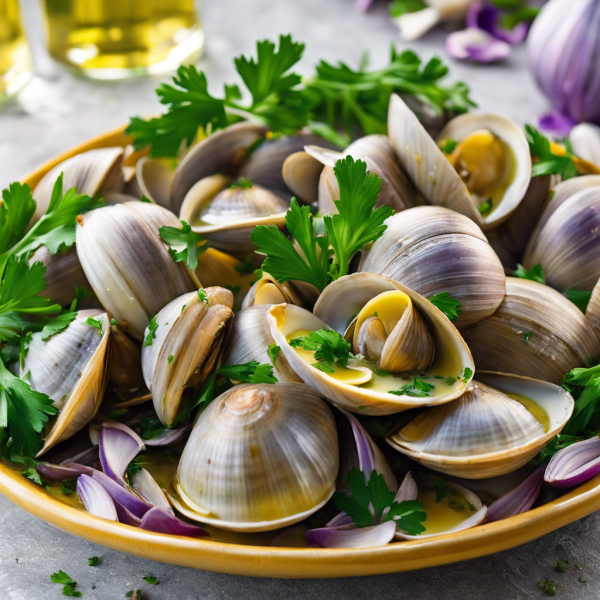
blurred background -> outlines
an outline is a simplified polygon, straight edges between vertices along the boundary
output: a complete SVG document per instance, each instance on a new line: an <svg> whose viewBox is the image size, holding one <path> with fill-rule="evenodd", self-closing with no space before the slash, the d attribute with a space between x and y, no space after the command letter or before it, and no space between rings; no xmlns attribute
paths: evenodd
<svg viewBox="0 0 600 600"><path fill-rule="evenodd" d="M515 44L510 55L485 65L453 59L445 48L449 32L465 28L466 1L458 18L453 18L426 33L419 31L420 39L406 40L415 36L414 28L400 33L398 19L391 16L389 1L356 4L351 0L304 0L300 2L279 2L272 0L206 0L201 4L187 0L0 0L0 95L5 99L0 106L0 188L19 178L50 157L87 138L128 122L131 116L149 116L163 111L153 91L161 82L167 81L178 64L192 62L207 74L210 89L221 90L224 82L237 81L232 58L241 54L254 55L256 39L276 39L279 33L290 33L307 46L299 69L305 74L311 73L319 60L344 61L356 68L366 51L373 66L381 66L389 60L390 44L395 43L398 49L412 48L425 60L438 53L450 67L450 80L466 80L472 91L472 97L483 109L506 111L519 122L534 122L547 105L526 67L524 44Z"/></svg>

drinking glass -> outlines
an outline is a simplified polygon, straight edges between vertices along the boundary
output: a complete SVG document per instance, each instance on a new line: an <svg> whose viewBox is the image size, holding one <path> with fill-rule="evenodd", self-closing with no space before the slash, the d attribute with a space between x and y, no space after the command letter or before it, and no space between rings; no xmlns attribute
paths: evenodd
<svg viewBox="0 0 600 600"><path fill-rule="evenodd" d="M28 44L23 29L20 17L18 0L0 0L0 101L14 94L30 79L32 67Z"/></svg>

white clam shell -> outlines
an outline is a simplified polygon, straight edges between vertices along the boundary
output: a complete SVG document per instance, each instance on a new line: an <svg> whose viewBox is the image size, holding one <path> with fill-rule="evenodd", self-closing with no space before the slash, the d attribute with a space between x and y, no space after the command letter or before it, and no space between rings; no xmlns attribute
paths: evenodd
<svg viewBox="0 0 600 600"><path fill-rule="evenodd" d="M41 332L33 334L25 360L22 375L29 373L29 381L32 389L48 395L60 411L45 436L42 449L38 452L39 456L58 443L67 439L81 429L91 421L99 409L107 382L109 353L108 349L110 326L107 315L99 310L78 311L77 318L62 331L43 341ZM101 318L103 325L102 333L97 329L85 324L88 317Z"/></svg>
<svg viewBox="0 0 600 600"><path fill-rule="evenodd" d="M574 368L593 365L600 354L600 343L589 322L575 304L550 287L530 280L506 277L506 296L496 312L492 316L461 331L473 355L477 369L492 370L526 376L533 374L539 379L552 382L561 380L564 374Z"/></svg>
<svg viewBox="0 0 600 600"><path fill-rule="evenodd" d="M197 420L180 460L177 474L179 498L173 497L177 509L188 517L224 529L236 531L266 531L280 528L299 522L320 508L333 495L338 467L338 450L335 423L330 410L314 391L302 384L279 383L267 385L239 385L226 392L213 401Z"/></svg>
<svg viewBox="0 0 600 600"><path fill-rule="evenodd" d="M571 415L574 405L572 396L562 388L553 384L524 377L485 372L478 372L478 377L484 384L502 392L515 392L529 397L547 412L550 422L548 432L517 401L511 401L482 387L474 393L466 392L461 398L446 406L429 409L431 415L438 413L439 419L428 436L418 441L409 441L403 438L400 431L390 433L387 438L388 443L397 450L429 468L454 476L475 479L494 477L511 472L522 466L532 458L553 438L559 433Z"/></svg>
<svg viewBox="0 0 600 600"><path fill-rule="evenodd" d="M424 206L408 209L386 220L387 229L373 245L362 253L359 270L383 275L401 283L419 294L429 298L438 293L447 292L461 303L462 311L457 321L458 327L463 327L487 317L494 313L504 297L504 270L499 259L479 227L469 219L453 211L441 207Z"/></svg>

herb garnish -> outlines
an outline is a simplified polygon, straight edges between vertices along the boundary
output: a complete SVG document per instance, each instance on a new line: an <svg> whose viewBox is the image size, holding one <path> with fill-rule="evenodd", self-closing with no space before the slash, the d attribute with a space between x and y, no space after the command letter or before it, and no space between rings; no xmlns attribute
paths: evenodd
<svg viewBox="0 0 600 600"><path fill-rule="evenodd" d="M329 329L323 329L312 332L306 336L291 339L289 343L292 348L301 348L305 350L314 352L314 358L318 361L312 366L326 373L334 373L336 364L343 368L347 367L349 359L353 356L350 352L351 345L337 331Z"/></svg>
<svg viewBox="0 0 600 600"><path fill-rule="evenodd" d="M207 295L204 289L199 289L197 292L198 298L204 303L206 307L209 307L210 305Z"/></svg>
<svg viewBox="0 0 600 600"><path fill-rule="evenodd" d="M95 556L88 559L88 565L91 566L98 566L99 562L99 557Z"/></svg>
<svg viewBox="0 0 600 600"><path fill-rule="evenodd" d="M443 153L447 155L452 154L458 145L458 141L451 139L446 139L443 145L439 147Z"/></svg>
<svg viewBox="0 0 600 600"><path fill-rule="evenodd" d="M281 349L277 344L273 343L268 346L267 353L269 359L273 365L274 366L277 359L279 355Z"/></svg>
<svg viewBox="0 0 600 600"><path fill-rule="evenodd" d="M429 383L417 377L412 377L412 382L407 384L406 384L397 390L391 390L387 393L400 396L405 395L413 397L426 397L430 396L430 392L435 388L435 385Z"/></svg>
<svg viewBox="0 0 600 600"><path fill-rule="evenodd" d="M354 468L349 471L345 480L348 484L350 491L350 496L342 492L336 492L333 496L333 501L336 507L350 516L357 527L368 527L392 520L396 522L397 527L411 535L418 535L426 529L422 524L426 519L426 514L423 509L423 504L415 500L404 501L399 503L395 501L395 493L389 489L384 477L373 469L367 484L365 473L358 469Z"/></svg>
<svg viewBox="0 0 600 600"><path fill-rule="evenodd" d="M538 587L540 587L546 596L555 596L556 592L555 586L555 582L551 580L547 580L538 582Z"/></svg>
<svg viewBox="0 0 600 600"><path fill-rule="evenodd" d="M586 312L588 304L591 298L592 292L590 291L572 289L568 289L562 293L566 297L572 302L584 313Z"/></svg>
<svg viewBox="0 0 600 600"><path fill-rule="evenodd" d="M529 270L525 269L521 264L517 264L517 268L514 272L515 277L529 280L544 284L546 283L545 277L542 268L540 264L536 264Z"/></svg>
<svg viewBox="0 0 600 600"><path fill-rule="evenodd" d="M142 579L148 583L152 585L157 585L160 583L154 575L150 574L148 575L143 577Z"/></svg>
<svg viewBox="0 0 600 600"><path fill-rule="evenodd" d="M315 231L314 223L309 206L301 206L294 198L286 215L286 227L299 246L303 255L298 252L291 241L274 225L259 225L252 231L251 238L259 252L267 255L262 267L281 283L293 280L306 281L322 291L327 284L347 274L350 262L354 255L366 245L378 239L386 229L385 221L394 211L386 206L375 208L381 184L380 177L366 172L366 162L348 156L337 161L334 171L340 189L340 198L334 202L339 213L322 217L323 231L319 236Z"/></svg>
<svg viewBox="0 0 600 600"><path fill-rule="evenodd" d="M77 483L77 478L73 478L71 479L67 479L62 482L62 486L61 490L63 495L69 495L74 492L76 491Z"/></svg>
<svg viewBox="0 0 600 600"><path fill-rule="evenodd" d="M148 326L148 333L144 340L144 346L147 347L152 345L153 341L156 337L156 331L158 327L157 319L157 315L154 315L151 320Z"/></svg>
<svg viewBox="0 0 600 600"><path fill-rule="evenodd" d="M47 341L54 335L64 330L74 321L77 316L77 312L67 312L61 314L48 322L43 328L41 338L43 341Z"/></svg>
<svg viewBox="0 0 600 600"><path fill-rule="evenodd" d="M446 315L451 321L457 319L462 311L462 307L460 302L446 291L435 294L428 299L429 301Z"/></svg>
<svg viewBox="0 0 600 600"><path fill-rule="evenodd" d="M555 563L555 567L557 571L564 572L566 572L569 568L569 561L565 560L557 560Z"/></svg>
<svg viewBox="0 0 600 600"><path fill-rule="evenodd" d="M103 321L102 317L88 317L85 322L88 325L98 330L101 337L103 334Z"/></svg>
<svg viewBox="0 0 600 600"><path fill-rule="evenodd" d="M532 156L537 157L538 161L533 163L532 168L532 177L543 175L558 174L564 180L578 176L577 169L573 161L573 155L567 148L564 155L559 155L552 152L550 140L542 135L537 129L529 125L525 125L526 136Z"/></svg>
<svg viewBox="0 0 600 600"><path fill-rule="evenodd" d="M208 244L200 234L194 232L189 224L181 219L182 228L167 226L160 227L159 232L162 241L169 246L169 253L175 262L184 262L190 271L194 271L198 266L198 257L207 250Z"/></svg>
<svg viewBox="0 0 600 600"><path fill-rule="evenodd" d="M51 581L54 583L60 584L64 586L62 591L63 595L67 596L76 597L82 597L82 592L73 590L77 584L74 580L63 571L60 569L58 573L53 573L50 577Z"/></svg>
<svg viewBox="0 0 600 600"><path fill-rule="evenodd" d="M488 198L486 201L478 205L477 204L477 209L482 216L486 216L492 211L493 207L493 203L492 198Z"/></svg>

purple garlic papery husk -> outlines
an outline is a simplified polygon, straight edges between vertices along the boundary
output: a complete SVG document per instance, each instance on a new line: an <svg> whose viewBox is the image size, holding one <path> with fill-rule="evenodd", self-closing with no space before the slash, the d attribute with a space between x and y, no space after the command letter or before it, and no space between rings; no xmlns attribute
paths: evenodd
<svg viewBox="0 0 600 600"><path fill-rule="evenodd" d="M496 500L488 507L487 518L487 522L497 521L520 514L529 510L539 495L544 479L544 475L545 467L539 467L532 473L519 485Z"/></svg>
<svg viewBox="0 0 600 600"><path fill-rule="evenodd" d="M352 468L357 468L363 472L367 481L368 481L374 469L385 478L387 486L392 490L397 490L398 484L389 464L381 451L354 415L343 410L342 411L350 423L353 440L348 436L341 437L340 470L343 479Z"/></svg>
<svg viewBox="0 0 600 600"><path fill-rule="evenodd" d="M600 472L600 439L597 435L589 439L572 444L556 453L550 461L545 471L544 480L555 487L566 488L577 486L589 480Z"/></svg>
<svg viewBox="0 0 600 600"><path fill-rule="evenodd" d="M396 528L396 521L389 521L384 523L369 527L351 528L346 527L336 528L323 528L310 530L306 532L306 542L309 547L331 548L366 548L382 546L386 545L393 539Z"/></svg>
<svg viewBox="0 0 600 600"><path fill-rule="evenodd" d="M40 461L37 466L36 470L46 481L59 482L79 477L82 474L86 474L90 475L94 473L94 468L75 463L71 463L68 465L57 465Z"/></svg>
<svg viewBox="0 0 600 600"><path fill-rule="evenodd" d="M129 511L137 518L142 518L145 513L150 510L151 506L139 498L130 491L100 471L94 471L93 478L101 484L110 495L114 502L119 504Z"/></svg>
<svg viewBox="0 0 600 600"><path fill-rule="evenodd" d="M511 51L511 47L507 42L497 39L486 31L476 28L469 28L464 30L455 32L447 36L446 41L446 48L449 54L455 58L474 62L489 63L498 61L508 57Z"/></svg>
<svg viewBox="0 0 600 600"><path fill-rule="evenodd" d="M519 23L511 30L502 28L499 23L501 14L499 9L495 6L478 0L471 5L468 12L466 20L467 28L477 28L485 31L497 39L513 45L522 42L525 38L529 29L529 25L525 23Z"/></svg>
<svg viewBox="0 0 600 600"><path fill-rule="evenodd" d="M135 527L139 527L141 523L141 519L136 516L123 506L117 502L114 502L117 513L119 522L128 525Z"/></svg>
<svg viewBox="0 0 600 600"><path fill-rule="evenodd" d="M542 9L531 26L527 41L529 65L538 84L553 106L559 113L568 116L576 122L586 121L600 124L600 2L596 0L550 0Z"/></svg>
<svg viewBox="0 0 600 600"><path fill-rule="evenodd" d="M416 483L413 478L410 470L406 475L395 497L395 501L399 503L404 501L415 500L417 499L418 492L418 488Z"/></svg>
<svg viewBox="0 0 600 600"><path fill-rule="evenodd" d="M543 132L548 133L557 138L567 136L575 124L571 118L556 111L552 111L541 116L538 120L539 127Z"/></svg>
<svg viewBox="0 0 600 600"><path fill-rule="evenodd" d="M341 512L335 517L331 520L325 525L326 528L343 527L354 524L353 518L348 515L344 512Z"/></svg>
<svg viewBox="0 0 600 600"><path fill-rule="evenodd" d="M132 479L132 486L139 496L151 505L154 506L161 506L166 508L170 508L170 505L164 492L149 472L145 469L142 469L134 475Z"/></svg>
<svg viewBox="0 0 600 600"><path fill-rule="evenodd" d="M110 496L103 486L89 475L83 474L78 478L76 490L88 513L103 518L114 521L118 520L115 504Z"/></svg>
<svg viewBox="0 0 600 600"><path fill-rule="evenodd" d="M166 429L158 435L150 439L144 440L145 445L148 447L161 447L173 445L182 440L189 431L191 431L192 425L191 423L176 429Z"/></svg>
<svg viewBox="0 0 600 600"><path fill-rule="evenodd" d="M138 435L130 428L120 423L105 423L101 425L99 432L99 450L100 460L104 473L124 487L127 485L124 479L125 472L129 464L145 447L144 443Z"/></svg>
<svg viewBox="0 0 600 600"><path fill-rule="evenodd" d="M148 511L143 517L139 526L142 529L155 532L182 536L197 537L202 537L210 535L208 531L200 526L190 524L176 517L170 508L160 506L156 506Z"/></svg>

